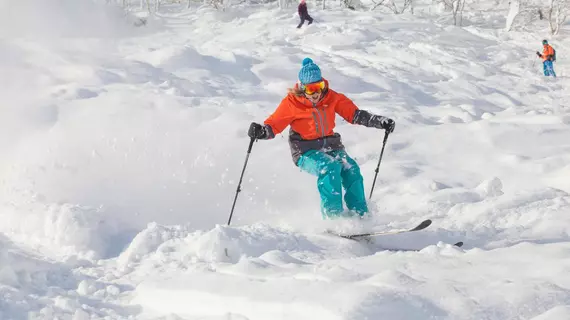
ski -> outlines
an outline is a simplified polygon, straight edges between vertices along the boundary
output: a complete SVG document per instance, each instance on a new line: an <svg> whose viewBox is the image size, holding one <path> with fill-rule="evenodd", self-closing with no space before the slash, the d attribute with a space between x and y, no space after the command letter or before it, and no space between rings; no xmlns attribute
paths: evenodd
<svg viewBox="0 0 570 320"><path fill-rule="evenodd" d="M398 249L382 248L382 250L384 250L394 252L418 252L424 249ZM453 244L454 247L461 248L464 244L464 243L460 241L458 242Z"/></svg>
<svg viewBox="0 0 570 320"><path fill-rule="evenodd" d="M430 226L433 222L429 219L423 221L415 227L406 229L399 229L383 231L374 232L358 234L343 234L328 232L337 236L348 239L354 240L358 240L364 238L368 238L376 236L389 235L411 232L422 230Z"/></svg>
<svg viewBox="0 0 570 320"><path fill-rule="evenodd" d="M372 237L378 236L389 235L418 231L425 229L432 224L432 220L426 219L413 228L403 229L398 229L366 233L356 234L341 234L330 231L326 231L330 234L343 238L351 240L358 241L364 240L370 242ZM384 250L397 252L399 251L403 252L408 251L419 251L422 249L399 249L381 248ZM454 247L460 248L465 244L461 241L460 241L453 244Z"/></svg>

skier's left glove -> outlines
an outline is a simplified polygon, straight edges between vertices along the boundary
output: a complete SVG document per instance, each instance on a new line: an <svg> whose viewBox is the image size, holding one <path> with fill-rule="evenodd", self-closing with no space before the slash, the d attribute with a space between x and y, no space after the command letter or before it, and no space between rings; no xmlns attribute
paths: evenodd
<svg viewBox="0 0 570 320"><path fill-rule="evenodd" d="M361 109L357 109L354 115L353 122L354 124L363 125L367 127L373 127L381 129L385 129L389 133L393 132L395 127L395 123L392 119L382 116L372 114L367 111Z"/></svg>
<svg viewBox="0 0 570 320"><path fill-rule="evenodd" d="M540 52L537 51L536 53L538 57L542 57L542 53L541 55Z"/></svg>
<svg viewBox="0 0 570 320"><path fill-rule="evenodd" d="M386 131L388 133L392 133L394 131L395 127L395 121L389 118L386 118L385 122L384 120L384 125L383 127Z"/></svg>
<svg viewBox="0 0 570 320"><path fill-rule="evenodd" d="M394 131L395 127L395 121L389 118L381 116L374 115L371 119L371 123L373 123L374 127L381 129L385 129L387 133L391 133Z"/></svg>

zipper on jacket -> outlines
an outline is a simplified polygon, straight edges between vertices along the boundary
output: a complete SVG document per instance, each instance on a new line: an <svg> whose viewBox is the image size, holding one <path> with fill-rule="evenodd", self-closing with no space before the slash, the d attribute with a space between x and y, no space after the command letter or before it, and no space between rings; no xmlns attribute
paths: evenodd
<svg viewBox="0 0 570 320"><path fill-rule="evenodd" d="M323 117L320 113L318 108L317 108L316 104L313 103L313 106L315 109L319 118L319 121L322 129L321 137L323 138L323 142L322 149L325 149L326 145L325 132L325 125ZM317 128L319 124L319 123L317 123Z"/></svg>
<svg viewBox="0 0 570 320"><path fill-rule="evenodd" d="M323 110L323 135L326 135L327 131L326 124L327 124L326 117L326 113L324 109Z"/></svg>
<svg viewBox="0 0 570 320"><path fill-rule="evenodd" d="M317 104L313 104L313 106L315 109L319 118L319 123L316 124L318 125L320 123L322 129L321 134L322 137L324 137L325 133L324 125L324 121L322 116L319 111L316 105Z"/></svg>
<svg viewBox="0 0 570 320"><path fill-rule="evenodd" d="M320 132L319 121L316 114L314 113L312 113L315 124L316 131L317 135L320 135L319 130Z"/></svg>

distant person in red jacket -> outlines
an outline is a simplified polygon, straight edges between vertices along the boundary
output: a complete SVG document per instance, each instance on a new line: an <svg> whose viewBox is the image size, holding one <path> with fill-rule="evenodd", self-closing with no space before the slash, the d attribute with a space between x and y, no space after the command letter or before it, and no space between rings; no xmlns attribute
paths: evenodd
<svg viewBox="0 0 570 320"><path fill-rule="evenodd" d="M313 20L313 19L308 13L307 5L305 0L300 0L300 3L298 7L298 13L300 17L301 20L299 26L298 24L297 28L302 28L300 27L304 24L305 20L309 20L308 25L312 24Z"/></svg>

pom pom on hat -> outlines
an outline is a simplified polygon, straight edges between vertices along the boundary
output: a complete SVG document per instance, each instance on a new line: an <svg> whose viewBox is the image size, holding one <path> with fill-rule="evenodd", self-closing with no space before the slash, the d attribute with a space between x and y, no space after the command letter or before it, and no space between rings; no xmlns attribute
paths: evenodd
<svg viewBox="0 0 570 320"><path fill-rule="evenodd" d="M302 66L304 66L311 63L314 63L313 60L307 57L305 58L304 58L302 62Z"/></svg>

